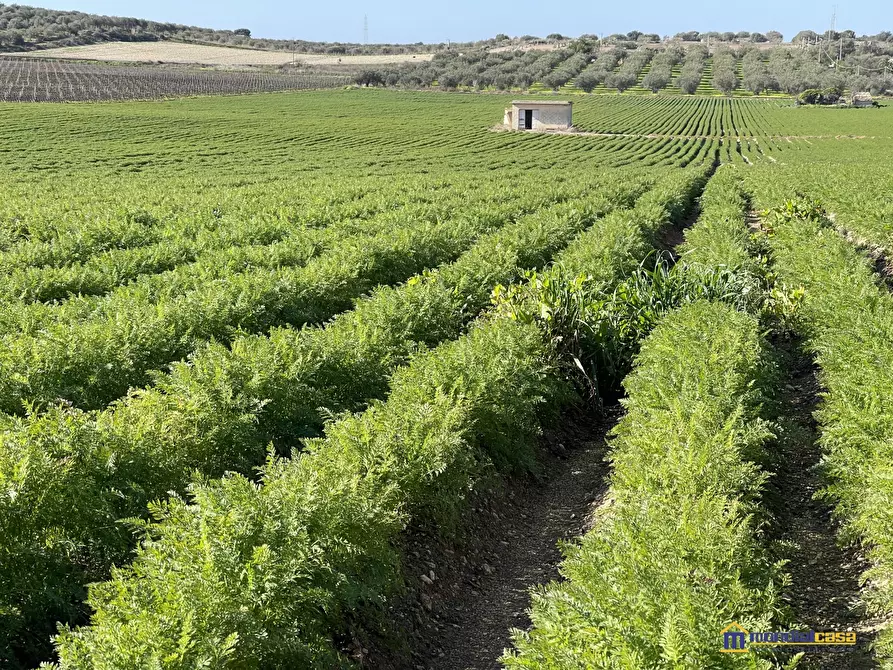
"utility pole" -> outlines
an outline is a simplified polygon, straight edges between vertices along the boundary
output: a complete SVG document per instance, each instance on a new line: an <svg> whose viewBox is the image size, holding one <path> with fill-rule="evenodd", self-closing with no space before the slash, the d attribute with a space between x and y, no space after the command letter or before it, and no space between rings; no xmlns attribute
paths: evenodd
<svg viewBox="0 0 893 670"><path fill-rule="evenodd" d="M369 39L368 15L364 15L364 44L368 45Z"/></svg>
<svg viewBox="0 0 893 670"><path fill-rule="evenodd" d="M830 47L833 35L836 31L836 21L837 5L833 5L833 9L831 23L831 32L829 35L829 40L828 42ZM842 35L839 38L839 56L837 62L838 66L841 59L842 53ZM830 48L829 49L829 59L833 61L833 56L831 56Z"/></svg>

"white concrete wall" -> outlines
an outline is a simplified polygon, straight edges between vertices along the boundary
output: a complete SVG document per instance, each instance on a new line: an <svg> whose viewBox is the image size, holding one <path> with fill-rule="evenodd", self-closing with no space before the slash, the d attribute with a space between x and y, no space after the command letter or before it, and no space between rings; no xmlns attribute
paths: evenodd
<svg viewBox="0 0 893 670"><path fill-rule="evenodd" d="M569 128L572 124L572 106L548 105L539 106L531 105L529 106L512 106L510 116L507 112L505 119L506 125L512 129L523 130L524 114L525 109L533 109L533 125L532 130L557 130Z"/></svg>
<svg viewBox="0 0 893 670"><path fill-rule="evenodd" d="M534 110L534 117L533 130L547 130L564 129L570 127L572 122L572 108L569 106L544 106Z"/></svg>

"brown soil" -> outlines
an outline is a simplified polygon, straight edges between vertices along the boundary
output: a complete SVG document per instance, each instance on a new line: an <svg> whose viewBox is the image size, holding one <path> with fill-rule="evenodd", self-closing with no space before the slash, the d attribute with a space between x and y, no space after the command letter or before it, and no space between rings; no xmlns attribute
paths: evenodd
<svg viewBox="0 0 893 670"><path fill-rule="evenodd" d="M834 224L837 230L849 243L853 245L869 258L873 262L875 271L882 279L889 290L893 289L893 262L889 250L885 247L871 242L865 238L837 223L835 213L829 213L828 217Z"/></svg>
<svg viewBox="0 0 893 670"><path fill-rule="evenodd" d="M409 592L391 607L387 617L393 628L389 637L410 642L399 652L383 641L366 644L363 666L380 670L487 670L501 668L499 660L505 648L511 646L510 629L529 627L530 588L558 577L557 566L562 558L557 543L579 537L588 530L590 510L606 490L605 433L616 421L619 410L615 407L600 421L579 417L566 423L561 429L543 436L542 477L510 480L499 490L493 487L476 493L462 525L462 539L447 542L432 535L410 538L410 546L417 547L408 555Z"/></svg>
<svg viewBox="0 0 893 670"><path fill-rule="evenodd" d="M755 210L749 210L746 215L745 219L748 227L752 232L757 233L763 232L762 224L759 212Z"/></svg>
<svg viewBox="0 0 893 670"><path fill-rule="evenodd" d="M799 667L805 670L865 670L878 667L869 649L876 626L866 615L860 595L859 576L868 566L858 547L840 547L839 542L839 527L832 517L832 509L828 502L815 498L827 483L820 469L821 450L816 441L818 437L817 425L813 416L818 404L820 388L813 363L790 342L780 342L786 379L780 399L781 427L777 458L772 459L776 473L766 492L767 501L776 511L774 534L782 553L789 561L785 568L791 577L791 585L783 591L798 628L820 631L857 631L857 649L844 648L833 651L808 653Z"/></svg>

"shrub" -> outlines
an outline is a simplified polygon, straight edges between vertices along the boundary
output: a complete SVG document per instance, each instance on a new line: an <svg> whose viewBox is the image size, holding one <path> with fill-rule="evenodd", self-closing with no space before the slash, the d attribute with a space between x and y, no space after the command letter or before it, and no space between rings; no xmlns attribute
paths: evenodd
<svg viewBox="0 0 893 670"><path fill-rule="evenodd" d="M636 84L637 80L636 74L629 72L621 72L613 73L606 78L605 85L610 88L616 88L621 93Z"/></svg>
<svg viewBox="0 0 893 670"><path fill-rule="evenodd" d="M384 84L385 81L383 76L380 72L373 70L365 70L356 75L354 80L357 85L364 86L378 86Z"/></svg>
<svg viewBox="0 0 893 670"><path fill-rule="evenodd" d="M676 80L676 84L685 94L694 94L699 87L702 76L701 72L693 73L687 73L683 72Z"/></svg>

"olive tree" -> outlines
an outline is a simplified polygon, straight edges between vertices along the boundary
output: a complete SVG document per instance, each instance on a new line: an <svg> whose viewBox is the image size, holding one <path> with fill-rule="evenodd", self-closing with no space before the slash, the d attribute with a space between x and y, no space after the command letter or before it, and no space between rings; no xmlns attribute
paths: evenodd
<svg viewBox="0 0 893 670"><path fill-rule="evenodd" d="M724 68L715 72L713 76L713 86L724 94L730 96L738 84L738 79L734 71L730 69Z"/></svg>
<svg viewBox="0 0 893 670"><path fill-rule="evenodd" d="M694 94L700 84L702 73L699 71L683 71L677 79L676 84L685 94Z"/></svg>
<svg viewBox="0 0 893 670"><path fill-rule="evenodd" d="M612 74L608 77L605 83L609 88L616 88L621 93L635 85L637 81L637 75L628 71L621 71Z"/></svg>
<svg viewBox="0 0 893 670"><path fill-rule="evenodd" d="M653 67L645 76L643 80L642 85L656 93L668 85L671 80L671 69L664 67Z"/></svg>

